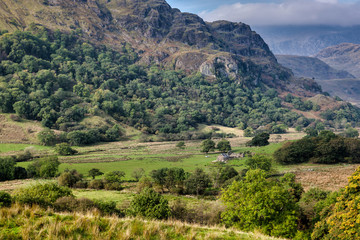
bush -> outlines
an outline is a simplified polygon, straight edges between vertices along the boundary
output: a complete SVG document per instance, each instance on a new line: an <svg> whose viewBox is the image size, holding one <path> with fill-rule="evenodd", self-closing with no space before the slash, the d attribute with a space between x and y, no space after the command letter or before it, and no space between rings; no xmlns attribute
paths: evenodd
<svg viewBox="0 0 360 240"><path fill-rule="evenodd" d="M14 172L14 179L26 179L28 175L27 172L27 170L25 168L21 167L15 167Z"/></svg>
<svg viewBox="0 0 360 240"><path fill-rule="evenodd" d="M126 174L122 171L110 171L112 172L107 172L104 176L104 180L109 183L118 183L122 182L122 179L125 175Z"/></svg>
<svg viewBox="0 0 360 240"><path fill-rule="evenodd" d="M67 197L62 197L56 200L54 204L53 205L55 209L55 210L59 211L78 212L86 212L94 208L95 208L95 204L92 200L85 198L76 199L72 196L65 196Z"/></svg>
<svg viewBox="0 0 360 240"><path fill-rule="evenodd" d="M27 167L27 170L29 177L47 178L51 178L56 176L57 171L60 164L57 157L55 156L49 156L51 157L47 157L39 159L35 161Z"/></svg>
<svg viewBox="0 0 360 240"><path fill-rule="evenodd" d="M89 184L88 187L92 189L96 189L101 190L99 189L104 189L104 184L102 180L100 180L94 179L96 180L92 180Z"/></svg>
<svg viewBox="0 0 360 240"><path fill-rule="evenodd" d="M56 144L57 140L57 138L54 132L55 131L50 130L49 128L38 133L37 137L39 141L42 145L49 146L54 146Z"/></svg>
<svg viewBox="0 0 360 240"><path fill-rule="evenodd" d="M120 184L122 183L116 182L109 182L104 184L104 188L107 190L115 190L119 191L123 189L122 185Z"/></svg>
<svg viewBox="0 0 360 240"><path fill-rule="evenodd" d="M3 207L9 207L11 205L12 201L11 195L9 193L2 191L0 191L0 208Z"/></svg>
<svg viewBox="0 0 360 240"><path fill-rule="evenodd" d="M60 186L54 183L38 183L38 184L16 190L15 189L14 197L15 201L24 204L36 204L45 207L50 206L59 198L68 196L72 196L72 192L69 188Z"/></svg>
<svg viewBox="0 0 360 240"><path fill-rule="evenodd" d="M75 169L70 171L69 170L65 170L58 178L58 182L60 186L73 187L74 187L77 182L81 181L83 177L81 173L80 175Z"/></svg>
<svg viewBox="0 0 360 240"><path fill-rule="evenodd" d="M167 219L170 215L170 210L168 202L164 197L150 188L146 188L139 194L135 196L131 203L128 211L130 215L143 217L153 219Z"/></svg>
<svg viewBox="0 0 360 240"><path fill-rule="evenodd" d="M251 157L250 157L246 160L245 164L249 167L249 169L255 170L256 169L260 169L268 172L269 171L271 170L272 163L272 159L262 155L256 155Z"/></svg>
<svg viewBox="0 0 360 240"><path fill-rule="evenodd" d="M71 146L67 143L59 143L61 144L56 144L55 149L55 150L58 154L62 156L73 155L77 153L77 151L70 147Z"/></svg>
<svg viewBox="0 0 360 240"><path fill-rule="evenodd" d="M16 162L12 159L8 158L0 158L0 181L5 181L14 179L14 174Z"/></svg>

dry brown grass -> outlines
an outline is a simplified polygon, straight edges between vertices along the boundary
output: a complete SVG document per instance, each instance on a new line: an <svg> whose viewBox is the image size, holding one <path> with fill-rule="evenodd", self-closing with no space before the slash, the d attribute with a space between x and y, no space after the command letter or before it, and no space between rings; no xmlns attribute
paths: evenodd
<svg viewBox="0 0 360 240"><path fill-rule="evenodd" d="M296 176L296 180L301 183L305 191L309 190L311 188L317 187L324 190L336 191L343 187L345 187L348 183L348 177L352 175L356 168L360 166L359 164L350 165L346 164L347 165L321 165L308 167L300 167L293 172Z"/></svg>
<svg viewBox="0 0 360 240"><path fill-rule="evenodd" d="M0 143L31 143L36 142L36 135L38 132L42 130L42 128L39 123L37 123L33 121L23 120L20 122L16 122L10 119L10 115L8 114L0 114Z"/></svg>

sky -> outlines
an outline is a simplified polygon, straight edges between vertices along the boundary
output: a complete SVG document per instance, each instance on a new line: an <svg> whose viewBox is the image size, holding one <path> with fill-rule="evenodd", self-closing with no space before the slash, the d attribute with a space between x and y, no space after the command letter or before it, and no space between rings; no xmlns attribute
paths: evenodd
<svg viewBox="0 0 360 240"><path fill-rule="evenodd" d="M252 1L246 0L166 0L174 8L178 8L184 12L189 12L197 14L206 21L225 20L239 22L243 22L247 24L258 26L277 25L334 25L347 26L360 25L360 0L266 0L256 0Z"/></svg>

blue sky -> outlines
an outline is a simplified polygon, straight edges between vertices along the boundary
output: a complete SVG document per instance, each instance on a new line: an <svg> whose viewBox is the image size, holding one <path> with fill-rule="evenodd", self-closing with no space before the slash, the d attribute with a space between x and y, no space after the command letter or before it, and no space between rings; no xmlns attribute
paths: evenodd
<svg viewBox="0 0 360 240"><path fill-rule="evenodd" d="M253 1L245 0L166 0L172 7L177 8L184 12L189 12L198 14L207 21L213 21L222 19L239 22L244 22L253 25L340 25L347 26L360 24L360 0L257 0Z"/></svg>

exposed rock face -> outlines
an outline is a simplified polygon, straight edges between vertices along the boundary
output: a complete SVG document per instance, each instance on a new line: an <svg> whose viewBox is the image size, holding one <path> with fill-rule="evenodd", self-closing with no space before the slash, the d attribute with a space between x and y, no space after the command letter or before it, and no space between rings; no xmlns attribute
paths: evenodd
<svg viewBox="0 0 360 240"><path fill-rule="evenodd" d="M195 14L184 13L172 8L163 0L50 0L46 1L28 0L0 0L0 28L12 31L16 29L24 29L32 23L40 24L50 29L59 29L63 31L81 30L85 38L96 43L109 45L115 48L121 47L123 42L128 42L141 53L141 63L150 64L156 63L187 71L198 71L212 79L216 75L229 77L240 84L255 86L267 85L281 90L288 87L289 83L300 87L299 82L294 79L291 72L277 63L276 59L263 39L246 24L223 21L208 23Z"/></svg>
<svg viewBox="0 0 360 240"><path fill-rule="evenodd" d="M339 70L343 70L347 71L352 74L358 78L360 78L360 44L342 43L342 44L330 47L327 48L319 52L316 56L317 57L328 64L334 68Z"/></svg>

